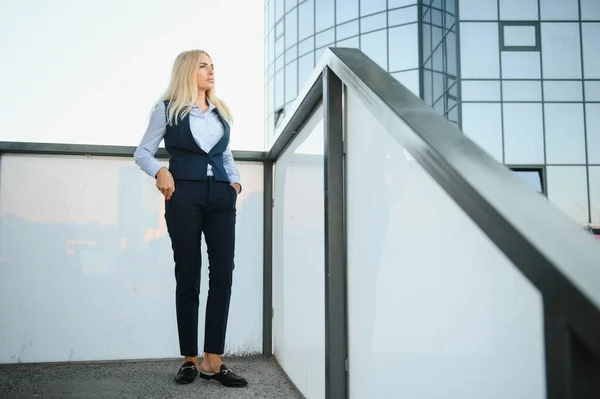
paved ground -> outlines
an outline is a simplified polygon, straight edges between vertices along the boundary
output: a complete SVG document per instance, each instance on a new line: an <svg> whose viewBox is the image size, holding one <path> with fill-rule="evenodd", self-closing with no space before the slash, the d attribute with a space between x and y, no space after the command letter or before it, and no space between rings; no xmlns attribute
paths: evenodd
<svg viewBox="0 0 600 399"><path fill-rule="evenodd" d="M300 398L279 367L274 360L265 360L259 357L225 359L226 364L249 381L249 387L238 389L225 388L215 381L206 381L198 378L195 382L189 385L181 386L174 383L173 377L181 363L179 360L83 364L58 364L16 365L0 366L0 399L26 398L45 399L153 399L210 398L226 399L231 398L290 399Z"/></svg>

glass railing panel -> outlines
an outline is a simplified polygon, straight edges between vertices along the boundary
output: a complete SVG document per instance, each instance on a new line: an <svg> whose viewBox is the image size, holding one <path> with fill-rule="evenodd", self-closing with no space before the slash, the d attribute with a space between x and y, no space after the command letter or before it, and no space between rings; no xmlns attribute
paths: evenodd
<svg viewBox="0 0 600 399"><path fill-rule="evenodd" d="M2 155L0 163L0 363L107 360L178 357L179 353L175 314L175 288L172 252L164 220L164 202L152 179L139 170L132 159L104 157L28 155ZM226 346L227 354L260 354L262 345L263 191L263 163L237 162L245 187L238 200L236 266ZM203 241L200 331L203 331L208 278L206 247Z"/></svg>
<svg viewBox="0 0 600 399"><path fill-rule="evenodd" d="M275 164L274 191L274 210L273 305L274 309L273 330L274 354L289 377L306 398L315 399L324 398L325 379L324 356L324 153L323 114L320 106L310 118Z"/></svg>
<svg viewBox="0 0 600 399"><path fill-rule="evenodd" d="M351 398L474 399L541 399L546 397L542 298L539 292L449 196L367 109L358 92L349 88L347 94L347 237L349 356L349 385Z"/></svg>

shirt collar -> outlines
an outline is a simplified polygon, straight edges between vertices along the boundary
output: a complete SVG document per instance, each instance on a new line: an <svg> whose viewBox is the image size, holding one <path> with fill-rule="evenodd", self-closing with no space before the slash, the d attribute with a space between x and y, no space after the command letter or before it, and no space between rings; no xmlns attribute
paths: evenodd
<svg viewBox="0 0 600 399"><path fill-rule="evenodd" d="M209 106L208 112L209 111L211 111L217 108L216 107L208 98L206 100ZM199 107L195 104L190 103L192 102L188 102L188 106L189 105L193 108L199 109Z"/></svg>

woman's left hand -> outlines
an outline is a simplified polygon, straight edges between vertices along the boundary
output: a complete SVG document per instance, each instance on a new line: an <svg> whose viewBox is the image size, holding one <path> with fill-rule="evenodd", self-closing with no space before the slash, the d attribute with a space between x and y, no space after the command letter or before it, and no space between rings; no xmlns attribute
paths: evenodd
<svg viewBox="0 0 600 399"><path fill-rule="evenodd" d="M235 189L237 194L239 195L241 188L240 184L238 183L231 183L231 186Z"/></svg>

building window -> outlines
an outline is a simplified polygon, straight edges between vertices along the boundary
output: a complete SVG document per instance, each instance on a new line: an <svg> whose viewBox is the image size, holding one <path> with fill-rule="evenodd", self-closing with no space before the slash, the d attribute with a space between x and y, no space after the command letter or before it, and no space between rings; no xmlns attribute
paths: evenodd
<svg viewBox="0 0 600 399"><path fill-rule="evenodd" d="M511 170L523 179L525 183L542 195L546 195L546 186L544 176L543 167L510 167Z"/></svg>
<svg viewBox="0 0 600 399"><path fill-rule="evenodd" d="M274 114L274 124L275 128L277 128L283 120L284 114L284 107L280 107L282 108L277 109Z"/></svg>
<svg viewBox="0 0 600 399"><path fill-rule="evenodd" d="M500 22L499 26L500 48L503 51L539 51L541 47L540 44L540 31L539 22L517 21L512 21L510 22Z"/></svg>

